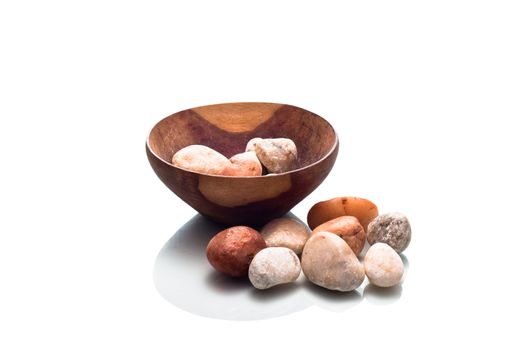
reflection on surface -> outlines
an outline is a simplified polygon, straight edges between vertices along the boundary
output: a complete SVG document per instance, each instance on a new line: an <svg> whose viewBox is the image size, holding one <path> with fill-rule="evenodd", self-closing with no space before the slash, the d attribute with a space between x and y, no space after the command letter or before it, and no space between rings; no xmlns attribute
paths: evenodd
<svg viewBox="0 0 527 350"><path fill-rule="evenodd" d="M330 311L341 312L346 310L359 304L363 300L362 291L362 286L353 291L349 292L343 292L325 289L308 281L305 277L303 280L303 287L308 291L310 298L314 304Z"/></svg>
<svg viewBox="0 0 527 350"><path fill-rule="evenodd" d="M215 271L209 264L206 257L206 246L211 238L226 227L214 223L197 214L176 232L160 251L157 258L154 269L154 282L157 289L164 298L176 306L192 313L208 317L233 320L245 320L269 318L287 314L304 309L312 303L305 296L305 290L297 283L281 286L264 291L259 291L254 289L247 278L233 278Z"/></svg>
<svg viewBox="0 0 527 350"><path fill-rule="evenodd" d="M378 287L372 284L368 284L364 289L364 295L367 301L373 304L381 305L385 305L393 303L397 301L401 297L402 291L402 285L398 284L392 287L386 288Z"/></svg>
<svg viewBox="0 0 527 350"><path fill-rule="evenodd" d="M163 247L159 253L154 266L154 282L158 291L165 299L179 308L201 316L231 320L252 320L276 317L299 311L313 305L316 305L328 310L340 312L355 306L362 302L364 295L367 300L375 304L386 304L394 302L400 297L402 290L400 285L385 290L369 285L366 278L363 285L355 291L346 293L327 290L311 283L301 274L300 278L294 283L274 287L263 291L254 289L247 278L233 278L215 271L208 263L205 252L209 240L218 232L227 227L212 222L197 214L178 230ZM406 269L408 265L406 258L402 256ZM288 213L288 217L296 218L293 214Z"/></svg>
<svg viewBox="0 0 527 350"><path fill-rule="evenodd" d="M272 288L265 290L259 290L251 286L252 292L251 290L250 296L254 301L264 303L271 302L275 302L277 299L282 298L292 293L294 293L301 287L300 283L296 282L294 283L290 283L276 286Z"/></svg>
<svg viewBox="0 0 527 350"><path fill-rule="evenodd" d="M215 290L219 293L228 294L239 291L242 289L248 289L252 287L248 278L239 278L231 277L227 275L220 273L215 270L211 268L205 273L206 275L205 284L210 288Z"/></svg>
<svg viewBox="0 0 527 350"><path fill-rule="evenodd" d="M364 290L364 296L367 301L373 304L380 305L384 305L391 304L397 301L401 297L403 289L402 284L408 272L410 264L408 260L404 254L400 255L404 265L404 273L400 284L387 288L378 287L372 284L367 284Z"/></svg>

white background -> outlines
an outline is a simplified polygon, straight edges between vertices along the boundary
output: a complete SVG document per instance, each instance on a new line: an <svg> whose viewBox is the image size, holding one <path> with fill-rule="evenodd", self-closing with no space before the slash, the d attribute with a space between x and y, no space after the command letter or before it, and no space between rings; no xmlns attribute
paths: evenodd
<svg viewBox="0 0 527 350"><path fill-rule="evenodd" d="M263 349L272 346L340 348L499 346L503 348L525 348L526 277L525 230L527 79L527 9L524 1L265 1L153 2L119 1L2 1L0 5L0 148L2 165L0 187L0 349L193 348ZM397 210L408 214L415 235L406 255L411 265L399 300L381 305L364 300L352 308L340 310L316 306L279 318L246 322L211 319L183 311L159 296L153 281L153 269L157 254L169 238L196 214L158 181L145 158L144 143L149 129L162 117L193 106L232 101L266 101L296 104L323 116L333 124L342 139L340 153L332 173L316 191L292 211L303 220L314 202L340 195L360 195L375 201L382 212Z"/></svg>

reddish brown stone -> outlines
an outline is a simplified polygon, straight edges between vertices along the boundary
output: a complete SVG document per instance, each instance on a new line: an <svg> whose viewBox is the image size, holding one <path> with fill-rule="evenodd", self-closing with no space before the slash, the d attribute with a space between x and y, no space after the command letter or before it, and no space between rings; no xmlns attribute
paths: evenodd
<svg viewBox="0 0 527 350"><path fill-rule="evenodd" d="M326 222L318 226L313 230L313 234L324 231L333 233L344 239L353 251L356 256L359 256L364 246L366 239L366 234L358 219L352 216L342 216Z"/></svg>
<svg viewBox="0 0 527 350"><path fill-rule="evenodd" d="M217 270L228 275L235 277L247 276L250 263L255 255L261 250L266 248L266 243L258 231L246 226L235 226L222 231L215 235L208 244L206 253L210 264Z"/></svg>
<svg viewBox="0 0 527 350"><path fill-rule="evenodd" d="M378 215L378 210L376 205L369 200L357 197L338 197L317 203L309 210L307 219L309 227L313 229L326 222L341 216L353 216L357 218L363 227L364 231L367 232L369 223Z"/></svg>

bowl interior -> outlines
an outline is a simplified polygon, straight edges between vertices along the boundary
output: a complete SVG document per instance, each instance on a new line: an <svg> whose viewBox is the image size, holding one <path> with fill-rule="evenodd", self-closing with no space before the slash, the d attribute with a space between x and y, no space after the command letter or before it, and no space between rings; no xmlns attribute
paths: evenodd
<svg viewBox="0 0 527 350"><path fill-rule="evenodd" d="M153 153L165 162L170 163L174 153L184 147L194 144L204 145L212 148L229 158L238 153L244 152L247 142L254 137L271 138L283 137L292 139L296 144L298 152L298 161L295 169L305 167L318 161L328 154L336 144L337 136L329 123L317 115L301 108L289 105L269 103L228 103L194 108L176 113L160 121L152 130L148 140L149 146Z"/></svg>

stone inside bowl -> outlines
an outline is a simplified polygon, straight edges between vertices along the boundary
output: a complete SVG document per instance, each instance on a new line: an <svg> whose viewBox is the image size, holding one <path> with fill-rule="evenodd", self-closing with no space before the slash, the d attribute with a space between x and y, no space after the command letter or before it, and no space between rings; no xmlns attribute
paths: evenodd
<svg viewBox="0 0 527 350"><path fill-rule="evenodd" d="M167 163L171 163L172 156L180 149L189 145L198 144L207 146L221 153L228 158L238 153L244 152L248 141L254 137L269 138L275 138L280 137L289 138L295 142L298 152L298 160L295 168L303 168L319 160L328 154L335 143L334 131L329 123L312 113L294 106L266 103L236 103L230 104L199 107L180 112L161 121L152 131L150 138L150 146L153 152Z"/></svg>
<svg viewBox="0 0 527 350"><path fill-rule="evenodd" d="M165 185L189 205L205 216L221 223L235 225L256 225L263 224L274 218L282 216L313 191L326 177L332 168L338 153L338 138L331 125L318 115L298 107L287 105L268 103L229 103L193 108L176 113L162 120L154 126L147 141L146 149L148 158L155 172ZM233 177L197 173L171 165L173 154L182 148L194 144L201 144L212 148L229 158L235 154L244 152L247 142L254 137L269 138L283 137L292 139L297 146L298 156L296 167L292 170L284 173L263 176Z"/></svg>

